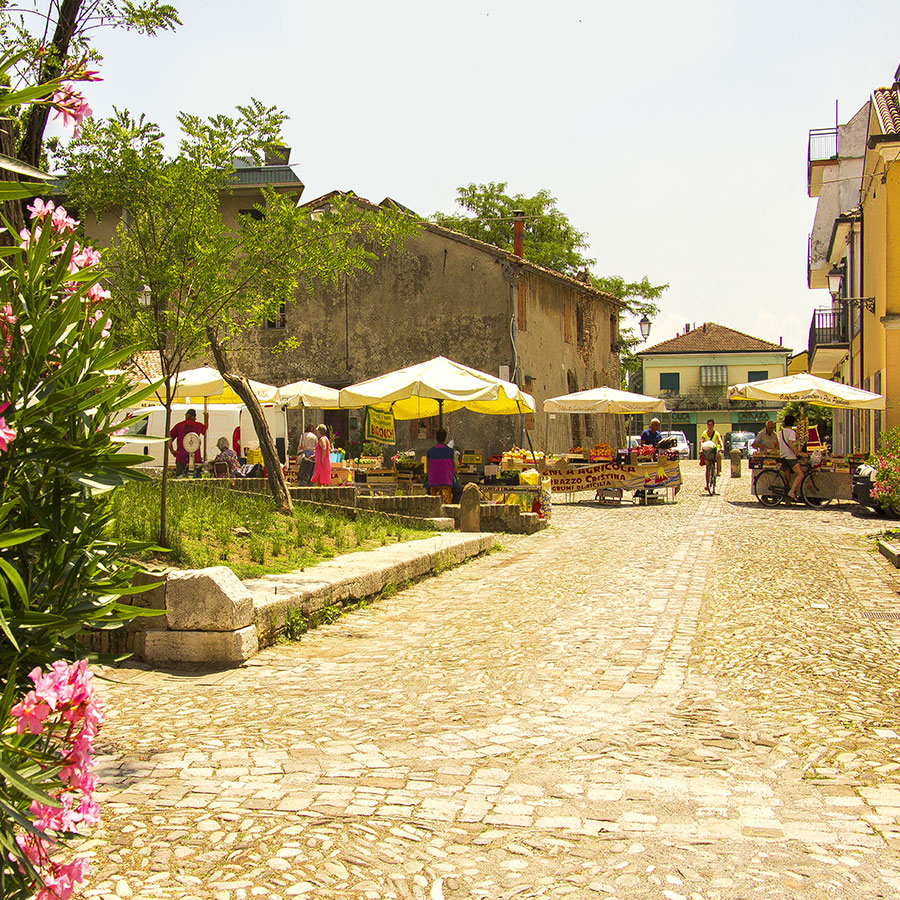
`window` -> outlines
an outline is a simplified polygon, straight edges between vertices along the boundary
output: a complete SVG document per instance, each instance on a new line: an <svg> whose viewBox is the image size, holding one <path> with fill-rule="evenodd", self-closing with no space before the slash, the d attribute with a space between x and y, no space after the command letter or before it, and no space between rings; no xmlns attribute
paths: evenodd
<svg viewBox="0 0 900 900"><path fill-rule="evenodd" d="M609 318L610 328L610 352L614 354L619 351L618 316L614 314L610 314Z"/></svg>
<svg viewBox="0 0 900 900"><path fill-rule="evenodd" d="M756 371L748 371L747 381L750 382L760 381L768 379L768 370L758 370Z"/></svg>
<svg viewBox="0 0 900 900"><path fill-rule="evenodd" d="M520 331L527 331L526 288L524 281L520 279L517 283L517 329Z"/></svg>
<svg viewBox="0 0 900 900"><path fill-rule="evenodd" d="M265 325L265 329L282 329L286 327L286 307L284 303L281 303L277 314L275 318L266 320Z"/></svg>
<svg viewBox="0 0 900 900"><path fill-rule="evenodd" d="M727 385L728 379L727 366L700 366L700 382L701 386L722 386Z"/></svg>
<svg viewBox="0 0 900 900"><path fill-rule="evenodd" d="M874 433L875 451L880 450L881 446L882 416L882 411L877 409L873 411L873 429ZM881 393L881 370L873 374L873 391L876 393Z"/></svg>
<svg viewBox="0 0 900 900"><path fill-rule="evenodd" d="M680 389L680 373L674 372L676 373L660 373L660 391L667 391L675 393L678 393Z"/></svg>
<svg viewBox="0 0 900 900"><path fill-rule="evenodd" d="M253 219L257 221L264 219L263 213L259 210L255 209L240 209L237 213L241 216L248 216Z"/></svg>
<svg viewBox="0 0 900 900"><path fill-rule="evenodd" d="M572 342L572 326L571 322L572 318L571 299L565 299L564 316L564 340L567 344Z"/></svg>
<svg viewBox="0 0 900 900"><path fill-rule="evenodd" d="M584 312L582 303L577 303L575 313L576 321L576 338L578 346L584 346L585 341L584 318Z"/></svg>

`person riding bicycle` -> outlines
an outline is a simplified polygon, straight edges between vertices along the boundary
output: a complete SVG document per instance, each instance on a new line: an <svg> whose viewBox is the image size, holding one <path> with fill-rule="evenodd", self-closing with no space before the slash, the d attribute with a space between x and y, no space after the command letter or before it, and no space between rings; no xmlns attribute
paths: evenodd
<svg viewBox="0 0 900 900"><path fill-rule="evenodd" d="M714 419L707 420L707 428L700 436L699 441L701 445L705 442L710 441L715 444L717 449L716 458L716 466L717 476L721 476L722 463L724 447L724 443L720 433L716 430ZM700 466L705 465L704 455L700 453Z"/></svg>
<svg viewBox="0 0 900 900"><path fill-rule="evenodd" d="M791 482L787 498L793 501L800 500L796 492L803 478L803 471L799 462L799 457L804 455L797 443L797 436L794 427L795 417L792 413L784 416L782 429L778 434L780 452L782 467L786 472L790 471L794 476Z"/></svg>

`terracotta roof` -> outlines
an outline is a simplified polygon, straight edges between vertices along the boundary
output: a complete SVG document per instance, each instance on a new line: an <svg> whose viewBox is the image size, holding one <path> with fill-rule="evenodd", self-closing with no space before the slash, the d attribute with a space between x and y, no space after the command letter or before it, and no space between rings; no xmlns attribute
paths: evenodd
<svg viewBox="0 0 900 900"><path fill-rule="evenodd" d="M575 276L571 276L539 265L521 258L506 250L456 231L426 220L422 219L418 223L427 230L488 253L499 259L522 267L549 278L567 283L582 292L603 300L613 306L620 307L624 304L613 295L599 289ZM388 197L378 205L350 191L335 190L300 205L305 208L314 208L327 205L337 197L352 200L359 205L374 210L385 208L403 211L409 210L393 198Z"/></svg>
<svg viewBox="0 0 900 900"><path fill-rule="evenodd" d="M878 114L883 134L890 134L895 135L900 134L900 101L896 84L893 88L879 88L874 91L873 98Z"/></svg>
<svg viewBox="0 0 900 900"><path fill-rule="evenodd" d="M783 352L787 355L791 351L787 347L757 338L716 323L710 322L639 352L638 356L658 354L729 353L764 352Z"/></svg>

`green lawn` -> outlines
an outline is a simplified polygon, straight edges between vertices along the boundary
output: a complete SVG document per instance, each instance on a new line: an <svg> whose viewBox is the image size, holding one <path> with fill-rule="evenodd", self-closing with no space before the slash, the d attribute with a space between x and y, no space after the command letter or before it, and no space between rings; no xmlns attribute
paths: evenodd
<svg viewBox="0 0 900 900"><path fill-rule="evenodd" d="M306 567L343 553L430 536L432 530L411 528L374 513L361 513L357 516L297 505L291 517L276 513L272 497L231 491L218 486L170 481L168 488L168 543L171 553L146 552L142 559L183 568L200 568L216 565L228 565L242 579ZM116 490L113 499L114 511L112 538L158 543L160 481L127 484Z"/></svg>

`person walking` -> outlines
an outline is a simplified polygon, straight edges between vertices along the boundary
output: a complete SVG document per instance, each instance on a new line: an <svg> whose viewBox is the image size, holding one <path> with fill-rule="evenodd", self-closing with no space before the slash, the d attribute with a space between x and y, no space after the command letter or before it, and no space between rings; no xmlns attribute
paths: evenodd
<svg viewBox="0 0 900 900"><path fill-rule="evenodd" d="M317 440L314 452L314 469L310 483L322 486L331 486L331 446L328 436L327 425L321 424L316 428Z"/></svg>
<svg viewBox="0 0 900 900"><path fill-rule="evenodd" d="M306 429L300 440L298 458L298 482L301 486L310 484L312 475L314 471L316 446L318 442L318 438L314 430L311 424Z"/></svg>

